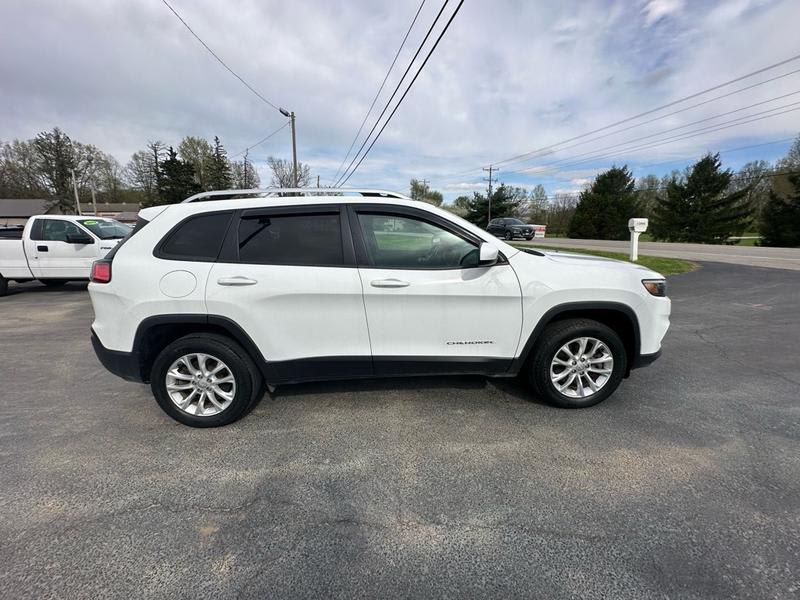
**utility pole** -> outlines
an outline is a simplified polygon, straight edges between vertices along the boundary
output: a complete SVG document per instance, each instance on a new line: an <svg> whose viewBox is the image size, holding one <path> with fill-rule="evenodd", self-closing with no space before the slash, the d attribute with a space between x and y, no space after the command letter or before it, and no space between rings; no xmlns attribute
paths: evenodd
<svg viewBox="0 0 800 600"><path fill-rule="evenodd" d="M76 205L76 211L79 216L82 214L81 211L80 203L77 186L75 174L75 170L71 168L71 172L73 188Z"/></svg>
<svg viewBox="0 0 800 600"><path fill-rule="evenodd" d="M320 186L320 175L318 175L317 178L317 186L315 187L319 188Z"/></svg>
<svg viewBox="0 0 800 600"><path fill-rule="evenodd" d="M98 216L97 211L96 199L95 192L94 184L92 183L90 188L91 192L92 204L95 218L96 217Z"/></svg>
<svg viewBox="0 0 800 600"><path fill-rule="evenodd" d="M296 140L296 136L295 113L292 111L290 112L285 109L281 108L279 110L285 117L289 117L291 121L292 141L293 163L293 187L298 188L298 168L297 161Z"/></svg>
<svg viewBox="0 0 800 600"><path fill-rule="evenodd" d="M492 174L500 169L497 168L490 165L488 168L483 168L482 171L487 171L489 175L488 178L484 178L485 181L488 181L488 197L487 195L488 202L487 225L491 218L491 208L492 186Z"/></svg>

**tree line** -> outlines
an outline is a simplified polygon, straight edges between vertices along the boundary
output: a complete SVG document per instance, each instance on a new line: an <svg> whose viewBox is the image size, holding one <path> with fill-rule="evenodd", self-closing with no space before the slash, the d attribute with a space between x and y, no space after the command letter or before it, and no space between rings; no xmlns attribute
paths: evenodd
<svg viewBox="0 0 800 600"><path fill-rule="evenodd" d="M624 240L629 238L627 223L631 217L646 217L650 219L649 231L654 239L673 242L723 243L748 231L759 231L761 245L793 247L800 246L800 135L785 156L772 165L762 160L749 162L736 172L723 168L718 154L707 154L682 171L675 171L660 178L651 174L636 180L626 166L611 168L601 173L579 194L557 194L550 198L540 184L529 191L524 188L500 184L491 191L491 218L516 217L529 222L547 225L548 234L565 235L571 238ZM445 207L481 227L485 227L489 218L489 195L475 191L472 196L461 196ZM434 193L427 189L419 198L427 201ZM419 182L412 179L412 197Z"/></svg>
<svg viewBox="0 0 800 600"><path fill-rule="evenodd" d="M220 138L215 136L211 142L199 137L186 136L175 147L160 141L149 141L144 149L134 152L126 165L93 145L73 140L57 127L51 131L41 132L31 139L0 142L0 198L44 198L50 206L66 214L75 213L73 175L82 202L88 202L93 191L98 202L131 203L143 206L179 202L198 192L228 189L247 189L261 187L260 178L246 151L238 161L229 158ZM267 163L271 173L271 185L275 187L293 187L292 161L269 156ZM310 185L311 173L309 166L298 162L298 184L302 187Z"/></svg>

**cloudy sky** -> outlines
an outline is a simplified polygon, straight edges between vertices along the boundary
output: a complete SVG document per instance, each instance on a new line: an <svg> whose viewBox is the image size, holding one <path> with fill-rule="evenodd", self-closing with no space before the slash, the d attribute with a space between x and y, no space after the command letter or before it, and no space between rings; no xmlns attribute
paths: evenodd
<svg viewBox="0 0 800 600"><path fill-rule="evenodd" d="M798 0L583 0L467 0L381 139L347 184L405 190L411 177L428 180L449 197L484 186L481 167L578 136L800 54L797 31L800 9ZM220 136L230 154L238 152L282 125L285 119L217 64L160 0L1 0L0 5L0 139L27 138L58 125L76 140L94 144L124 162L151 139L176 145L184 135ZM168 0L202 39L270 102L297 112L298 157L328 184L341 163L421 0L269 0ZM598 171L613 164L628 164L638 176L681 168L707 151L723 151L723 163L734 168L754 158L779 158L800 130L800 109L800 98L800 59L670 108L533 155L528 161L500 162L500 180L528 187L541 182L549 192L578 189ZM443 0L427 0L377 106L382 107L440 8ZM266 182L265 157L291 155L289 128L249 152ZM640 123L698 103L703 105L644 124ZM444 14L449 15L458 3L451 0Z"/></svg>

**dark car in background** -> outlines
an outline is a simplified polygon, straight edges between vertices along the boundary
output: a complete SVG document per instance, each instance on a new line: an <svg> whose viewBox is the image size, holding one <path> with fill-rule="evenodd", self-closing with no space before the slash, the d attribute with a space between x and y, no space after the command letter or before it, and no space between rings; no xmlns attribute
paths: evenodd
<svg viewBox="0 0 800 600"><path fill-rule="evenodd" d="M490 233L501 239L511 240L517 237L523 237L527 240L531 240L534 236L535 230L533 225L529 225L516 218L497 218L490 221L486 229Z"/></svg>

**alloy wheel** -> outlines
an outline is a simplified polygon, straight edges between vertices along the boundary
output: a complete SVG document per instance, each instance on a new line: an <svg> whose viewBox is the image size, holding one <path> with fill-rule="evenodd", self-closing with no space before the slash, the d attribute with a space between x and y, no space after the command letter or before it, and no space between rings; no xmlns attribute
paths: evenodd
<svg viewBox="0 0 800 600"><path fill-rule="evenodd" d="M613 356L607 345L599 339L591 337L581 337L568 341L555 353L550 366L550 377L553 385L559 393L571 398L587 398L595 394L604 387L612 375L614 364Z"/></svg>
<svg viewBox="0 0 800 600"><path fill-rule="evenodd" d="M227 365L217 357L203 353L192 353L182 356L172 363L165 376L165 381L167 393L172 401L181 411L194 416L214 416L226 410L233 401L236 393L236 382L233 373Z"/></svg>

